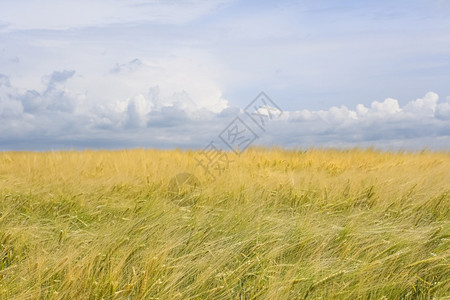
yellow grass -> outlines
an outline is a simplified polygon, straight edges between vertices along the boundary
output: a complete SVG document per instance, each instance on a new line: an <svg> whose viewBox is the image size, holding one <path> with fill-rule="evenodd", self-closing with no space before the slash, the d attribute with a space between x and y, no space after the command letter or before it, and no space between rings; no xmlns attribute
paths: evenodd
<svg viewBox="0 0 450 300"><path fill-rule="evenodd" d="M144 150L29 153L25 152L0 152L0 299L448 299L450 288L450 156L448 152L392 153L367 150L327 150L291 151L253 148L241 154L216 181L209 180L196 165L195 152ZM175 175L185 172L195 174L201 184L195 188L173 189L169 185Z"/></svg>

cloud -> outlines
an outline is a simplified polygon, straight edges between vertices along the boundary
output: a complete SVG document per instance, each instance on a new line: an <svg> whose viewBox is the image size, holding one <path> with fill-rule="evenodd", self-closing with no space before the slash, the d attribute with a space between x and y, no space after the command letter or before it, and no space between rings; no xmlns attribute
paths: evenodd
<svg viewBox="0 0 450 300"><path fill-rule="evenodd" d="M439 97L436 93L430 92L425 95L425 97L417 99L417 100L409 102L405 107L404 110L408 112L412 113L416 115L429 115L431 116L435 114L438 105Z"/></svg>
<svg viewBox="0 0 450 300"><path fill-rule="evenodd" d="M442 121L449 120L450 118L450 101L446 103L442 103L437 106L436 113L436 117L439 119L444 120Z"/></svg>
<svg viewBox="0 0 450 300"><path fill-rule="evenodd" d="M68 87L76 72L72 70L53 71L42 79L46 84L41 90L25 89L14 86L8 76L0 75L0 150L17 150L22 149L41 150L75 148L180 147L202 148L222 131L236 116L240 116L252 129L257 130L240 108L226 105L219 110L209 109L184 90L167 94L158 86L149 87L145 93L137 93L131 97L109 101L94 101L86 91L74 90ZM386 149L396 149L400 148L417 149L428 147L439 149L448 149L450 138L450 100L441 101L436 93L430 92L422 97L411 101L402 106L396 99L388 98L383 101L374 101L368 106L359 103L354 109L343 106L333 106L326 110L310 110L284 111L280 117L268 123L267 133L260 132L256 144L265 145L276 145L288 147L340 147L369 146Z"/></svg>
<svg viewBox="0 0 450 300"><path fill-rule="evenodd" d="M0 135L0 149L45 149L79 147L96 147L104 140L103 147L155 146L176 146L179 141L191 146L200 145L194 133L201 135L203 129L195 128L204 126L207 119L212 122L212 118L223 110L216 110L217 104L227 107L223 99L209 99L209 105L203 105L203 101L194 101L186 90L171 93L172 88L166 91L167 85L162 88L158 85L148 88L146 93L136 93L134 96L107 100L94 98L85 90L75 90L69 87L74 79L75 70L58 70L42 77L42 82L46 84L41 90L25 89L12 85L9 76L0 75L0 131L4 134ZM147 136L147 141L142 140Z"/></svg>
<svg viewBox="0 0 450 300"><path fill-rule="evenodd" d="M110 73L114 74L115 73L120 73L125 71L132 72L136 71L137 70L142 66L143 66L143 62L140 59L136 58L132 60L125 64L121 64L117 63L115 67L110 70Z"/></svg>
<svg viewBox="0 0 450 300"><path fill-rule="evenodd" d="M0 118L6 122L9 120L20 117L23 113L24 108L21 102L13 97L11 97L15 92L11 85L9 77L0 73Z"/></svg>
<svg viewBox="0 0 450 300"><path fill-rule="evenodd" d="M64 70L62 71L55 71L49 75L42 78L46 85L46 87L43 91L39 92L35 90L28 90L22 91L18 88L12 89L15 91L9 95L9 98L20 101L20 102L23 107L24 112L32 114L40 112L41 113L56 111L61 111L71 113L73 113L75 108L83 97L80 93L74 93L64 87L64 85L68 80L74 76L75 72L74 70Z"/></svg>
<svg viewBox="0 0 450 300"><path fill-rule="evenodd" d="M380 115L389 114L393 114L397 113L401 111L397 99L388 98L382 102L375 101L371 103L372 112L376 112L382 114Z"/></svg>
<svg viewBox="0 0 450 300"><path fill-rule="evenodd" d="M49 87L53 87L57 84L62 84L66 82L66 81L74 76L75 72L75 70L65 70L61 71L55 71L51 74L48 77L47 82L48 80L48 85Z"/></svg>
<svg viewBox="0 0 450 300"><path fill-rule="evenodd" d="M448 10L441 10L441 17L430 10L429 5L420 0L414 0L406 5L384 1L366 6L356 1L344 4L333 1L268 1L257 5L244 1L187 1L130 0L66 1L58 2L46 0L40 1L20 0L3 3L0 18L9 24L8 31L0 29L0 38L5 46L0 59L3 73L10 75L25 88L40 90L32 81L54 70L78 70L69 86L81 81L80 73L92 82L77 86L76 90L88 89L90 97L94 92L98 98L130 98L151 86L160 85L163 98L185 89L195 101L205 106L212 93L219 91L239 105L240 98L252 97L255 90L265 89L271 91L294 110L303 107L316 109L343 104L353 107L363 99L384 99L387 94L402 99L412 99L430 89L445 95L449 95L448 49L450 49L449 18L442 17ZM381 13L386 15L382 22L372 17ZM9 62L9 57L19 57L20 63ZM423 25L416 20L427 20ZM111 75L116 75L116 81L111 80ZM129 90L124 84L133 85ZM196 92L191 88L197 84Z"/></svg>
<svg viewBox="0 0 450 300"><path fill-rule="evenodd" d="M344 6L328 1L318 3L265 2L258 6L242 1L229 5L230 1L183 1L136 0L126 1L108 0L90 1L84 0L67 2L19 0L6 2L0 12L0 37L4 42L0 63L4 75L0 77L0 149L80 147L120 147L143 146L168 147L202 147L210 138L215 136L237 115L243 116L241 109L262 86L277 97L279 106L290 105L281 119L270 123L271 128L257 142L293 147L359 145L425 147L436 141L436 147L447 147L450 110L449 101L443 101L433 92L415 100L429 88L448 96L448 27L448 20L421 9L416 9L418 1L413 1L407 7L401 4L360 5L356 2ZM406 104L393 98L382 99L388 96L413 100ZM417 22L419 15L427 19L426 26ZM232 99L233 107L226 99Z"/></svg>
<svg viewBox="0 0 450 300"><path fill-rule="evenodd" d="M8 76L1 74L0 75L0 88L1 86L5 86L9 87L10 85L10 81Z"/></svg>
<svg viewBox="0 0 450 300"><path fill-rule="evenodd" d="M144 23L169 24L182 24L195 19L229 2L224 0L206 1L178 0L175 6L171 1L153 0L131 0L127 1L109 0L103 0L91 1L87 0L56 2L49 0L44 0L37 3L31 0L20 0L12 2L3 2L3 8L0 12L0 28L5 27L10 30L49 29L70 29L83 27L104 26L111 24L135 24Z"/></svg>
<svg viewBox="0 0 450 300"><path fill-rule="evenodd" d="M13 119L19 117L23 114L23 107L22 105L19 101L7 99L3 101L0 107L0 115L4 121L8 120L9 119Z"/></svg>
<svg viewBox="0 0 450 300"><path fill-rule="evenodd" d="M345 106L331 108L327 110L314 111L306 110L285 112L283 119L276 123L275 128L272 132L272 137L266 137L267 142L279 143L293 147L310 146L344 146L348 147L361 146L371 146L385 149L394 148L424 148L428 147L448 149L450 137L450 118L448 102L439 102L439 97L436 93L430 92L423 97L409 102L401 107L396 99L388 98L383 101L373 101L369 108L359 103L355 109L350 109ZM282 136L276 136L276 131L283 132Z"/></svg>

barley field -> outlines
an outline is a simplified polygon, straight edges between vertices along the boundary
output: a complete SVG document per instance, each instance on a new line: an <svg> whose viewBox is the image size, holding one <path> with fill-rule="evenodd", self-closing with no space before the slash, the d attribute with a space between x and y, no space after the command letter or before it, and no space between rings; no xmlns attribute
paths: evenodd
<svg viewBox="0 0 450 300"><path fill-rule="evenodd" d="M311 149L300 151L278 149L252 148L233 158L228 167L214 180L204 174L195 161L196 151L152 150L37 152L0 152L0 299L450 299L450 154L446 152L384 152L358 149L340 150Z"/></svg>

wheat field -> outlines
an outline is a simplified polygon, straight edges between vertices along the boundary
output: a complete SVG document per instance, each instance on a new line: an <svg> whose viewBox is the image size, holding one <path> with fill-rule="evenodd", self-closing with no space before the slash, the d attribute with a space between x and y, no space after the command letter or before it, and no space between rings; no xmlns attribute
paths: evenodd
<svg viewBox="0 0 450 300"><path fill-rule="evenodd" d="M196 151L166 150L150 150L38 152L0 152L0 299L450 299L450 154L446 152L382 152L368 149L330 150L321 149L295 150L252 148L233 158L233 162L214 180L206 176L195 160ZM196 185L181 184L172 186L179 173L194 174Z"/></svg>

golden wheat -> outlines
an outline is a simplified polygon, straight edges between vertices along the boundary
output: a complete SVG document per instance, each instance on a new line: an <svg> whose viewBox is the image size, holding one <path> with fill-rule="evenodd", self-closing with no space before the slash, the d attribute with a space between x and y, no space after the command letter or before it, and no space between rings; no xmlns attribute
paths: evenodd
<svg viewBox="0 0 450 300"><path fill-rule="evenodd" d="M0 152L0 299L437 299L449 296L450 284L449 246L450 236L450 156L448 152L381 152L373 150L329 150L313 149L306 151L253 148L238 155L215 181L206 176L194 159L198 152L177 150L167 151L149 150L58 152ZM175 177L181 173L196 175L189 186L182 188L186 175Z"/></svg>

